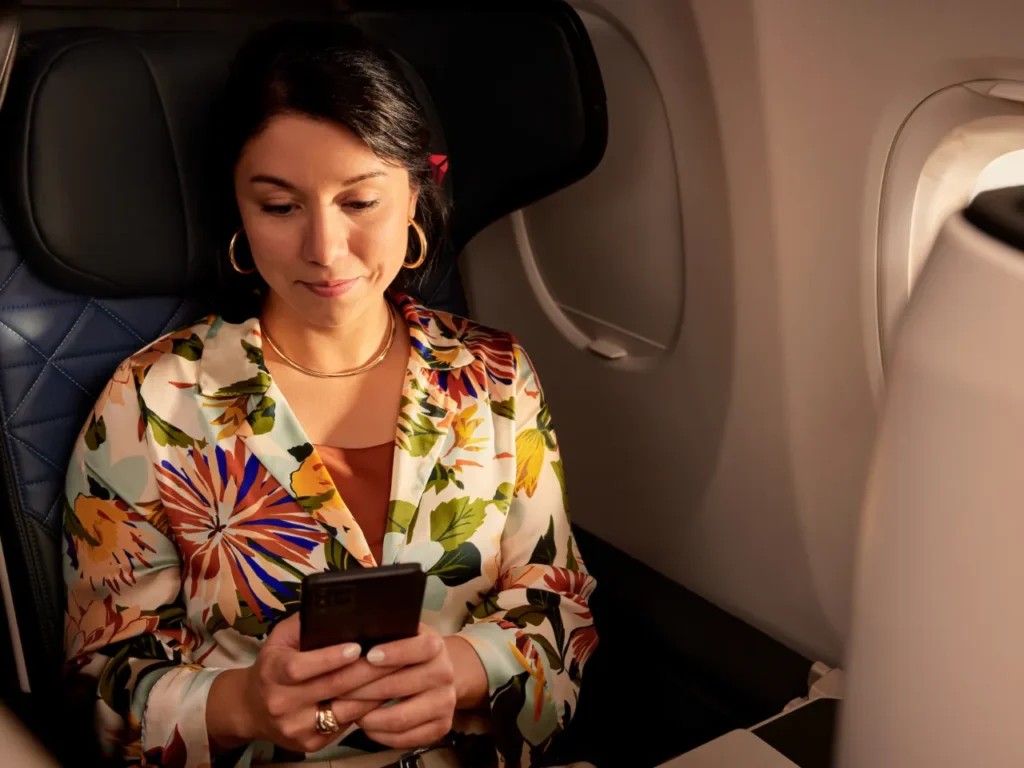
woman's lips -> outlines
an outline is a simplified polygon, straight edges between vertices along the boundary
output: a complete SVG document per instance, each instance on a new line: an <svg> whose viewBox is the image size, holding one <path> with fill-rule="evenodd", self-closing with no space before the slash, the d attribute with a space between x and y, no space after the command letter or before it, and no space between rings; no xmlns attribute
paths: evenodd
<svg viewBox="0 0 1024 768"><path fill-rule="evenodd" d="M359 278L336 281L326 281L314 283L303 282L302 284L313 293L318 296L325 298L332 298L340 296L348 292L358 282Z"/></svg>

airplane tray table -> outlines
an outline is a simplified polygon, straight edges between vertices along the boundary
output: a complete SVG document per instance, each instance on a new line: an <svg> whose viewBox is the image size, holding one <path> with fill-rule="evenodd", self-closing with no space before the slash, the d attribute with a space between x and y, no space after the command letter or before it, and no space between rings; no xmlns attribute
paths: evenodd
<svg viewBox="0 0 1024 768"><path fill-rule="evenodd" d="M663 764L662 768L731 768L736 765L745 768L832 768L835 727L839 700L830 698L818 698L749 730L735 730L713 741Z"/></svg>

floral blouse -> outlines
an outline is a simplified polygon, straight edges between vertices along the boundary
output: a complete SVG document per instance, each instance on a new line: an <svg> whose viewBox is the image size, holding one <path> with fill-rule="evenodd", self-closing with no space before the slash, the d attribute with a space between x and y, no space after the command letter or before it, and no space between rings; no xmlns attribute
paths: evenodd
<svg viewBox="0 0 1024 768"><path fill-rule="evenodd" d="M362 533L264 363L258 320L235 325L213 315L191 327L165 336L121 364L100 397L77 442L67 476L62 565L67 586L66 649L69 670L96 679L97 724L105 750L129 763L191 767L212 764L206 725L206 699L213 680L224 669L251 665L274 623L297 610L302 576L319 571L377 566ZM453 316L424 309L405 296L395 295L413 343L399 414L383 563L419 563L428 575L421 619L443 634L458 634L469 641L483 663L489 683L490 720L500 765L527 765L573 715L584 664L598 642L587 600L594 587L576 547L567 517L562 464L546 404L530 360L512 337ZM238 766L303 758L258 741L219 759ZM315 756L320 760L361 753L374 745L356 730Z"/></svg>

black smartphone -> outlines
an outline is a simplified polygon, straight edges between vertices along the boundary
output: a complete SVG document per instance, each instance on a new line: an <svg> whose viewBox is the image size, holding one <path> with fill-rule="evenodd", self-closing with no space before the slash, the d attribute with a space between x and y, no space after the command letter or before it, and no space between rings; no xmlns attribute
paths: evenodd
<svg viewBox="0 0 1024 768"><path fill-rule="evenodd" d="M301 630L300 645L302 652L344 643L359 643L364 654L372 646L417 635L425 588L426 575L419 564L410 563L371 568L315 573L304 577L301 589L300 612Z"/></svg>

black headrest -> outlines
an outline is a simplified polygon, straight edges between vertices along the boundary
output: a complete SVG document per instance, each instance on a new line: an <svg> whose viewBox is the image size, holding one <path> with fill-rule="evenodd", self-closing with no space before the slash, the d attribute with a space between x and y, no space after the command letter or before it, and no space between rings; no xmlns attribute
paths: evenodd
<svg viewBox="0 0 1024 768"><path fill-rule="evenodd" d="M100 296L183 293L209 278L213 257L224 245L213 241L201 212L204 183L204 123L226 77L230 61L246 36L271 22L312 14L158 9L21 11L21 42L0 119L0 202L17 247L33 269L57 286ZM607 137L604 93L594 54L577 14L562 1L438 3L432 7L318 12L324 20L353 23L395 51L404 62L418 96L431 116L439 155L447 155L453 210L451 237L456 252L486 225L585 176L601 161Z"/></svg>

